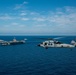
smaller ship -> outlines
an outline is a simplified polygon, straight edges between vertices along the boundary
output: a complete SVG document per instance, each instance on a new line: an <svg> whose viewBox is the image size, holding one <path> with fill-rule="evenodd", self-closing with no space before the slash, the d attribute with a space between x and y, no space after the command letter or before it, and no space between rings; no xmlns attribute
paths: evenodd
<svg viewBox="0 0 76 75"><path fill-rule="evenodd" d="M71 43L73 45L76 47L76 39L74 40L72 40Z"/></svg>
<svg viewBox="0 0 76 75"><path fill-rule="evenodd" d="M4 40L0 40L0 45L3 41L4 43Z"/></svg>
<svg viewBox="0 0 76 75"><path fill-rule="evenodd" d="M10 45L13 45L24 44L26 39L22 40L16 40L15 38L11 41L5 41L0 44L4 46Z"/></svg>

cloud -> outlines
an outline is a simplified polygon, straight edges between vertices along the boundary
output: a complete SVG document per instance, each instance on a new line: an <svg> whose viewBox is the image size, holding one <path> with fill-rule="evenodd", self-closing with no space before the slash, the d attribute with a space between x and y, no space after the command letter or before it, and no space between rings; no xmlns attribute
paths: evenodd
<svg viewBox="0 0 76 75"><path fill-rule="evenodd" d="M53 14L49 13L47 18L46 16L48 23L49 21L50 31L51 29L53 30L49 32L51 32L59 34L75 34L76 32L76 28L75 30L76 26L76 8L74 7L68 7L70 8L65 7L65 8L62 8L56 11L57 12L53 12L51 13ZM64 11L62 10L64 9ZM67 9L67 10L66 11L66 9Z"/></svg>
<svg viewBox="0 0 76 75"><path fill-rule="evenodd" d="M14 13L16 14L12 13L14 14L10 13L8 14L4 14L0 15L0 20L15 20L16 18L16 20L20 18L18 15L19 14Z"/></svg>
<svg viewBox="0 0 76 75"><path fill-rule="evenodd" d="M46 27L48 25L44 24L39 24L35 25L35 27Z"/></svg>
<svg viewBox="0 0 76 75"><path fill-rule="evenodd" d="M27 13L22 13L19 15L23 16L27 15Z"/></svg>
<svg viewBox="0 0 76 75"><path fill-rule="evenodd" d="M12 23L10 24L12 25L18 25L19 23L14 22Z"/></svg>
<svg viewBox="0 0 76 75"><path fill-rule="evenodd" d="M26 4L27 4L29 3L24 1L22 4L16 4L14 8L15 10L23 8Z"/></svg>
<svg viewBox="0 0 76 75"><path fill-rule="evenodd" d="M47 19L43 18L33 18L33 20L38 21L45 21Z"/></svg>
<svg viewBox="0 0 76 75"><path fill-rule="evenodd" d="M25 10L21 10L18 12L19 13L13 16L7 15L0 16L0 20L8 20L7 23L10 19L11 24L8 23L8 25L5 25L4 29L5 28L7 27L8 31L11 32L9 31L13 32L11 31L16 32L16 30L19 34L20 32L29 33L37 33L41 34L39 33L44 34L76 34L76 7L72 7L66 6L68 7L59 8L55 8L57 9L53 11L52 9L50 13L50 11L47 11L47 13L45 13L46 11L45 12L41 11L39 12L33 11L27 10L29 11ZM24 4L29 4L25 2L21 4L20 3L20 7L18 9L22 8Z"/></svg>
<svg viewBox="0 0 76 75"><path fill-rule="evenodd" d="M24 28L27 26L25 25L21 25L23 24L19 25L19 27Z"/></svg>
<svg viewBox="0 0 76 75"><path fill-rule="evenodd" d="M51 34L55 33L53 34L70 34L74 33L75 35L76 31L76 8L74 7L64 7L57 10L56 8L56 10L51 12L47 11L49 13L45 15L44 14L40 14L40 12L37 16L37 14L35 14L39 12L32 13L31 11L32 15L29 16L31 17L29 17L32 22L31 25L32 23L32 28L36 29L37 33L38 31L41 32L43 31L43 33L47 33Z"/></svg>
<svg viewBox="0 0 76 75"><path fill-rule="evenodd" d="M76 12L75 14L76 10L76 7L75 9L73 8L74 9L71 8L70 7L68 12L65 8L65 12L61 11L54 12L54 15L49 15L47 18L47 19L50 23L54 23L58 25L68 25L75 24L76 22Z"/></svg>
<svg viewBox="0 0 76 75"><path fill-rule="evenodd" d="M74 13L76 11L76 7L71 7L73 6L69 7L71 6L65 6L64 8L66 12L70 13Z"/></svg>
<svg viewBox="0 0 76 75"><path fill-rule="evenodd" d="M6 15L2 16L0 16L0 20L8 20L15 19L13 17Z"/></svg>
<svg viewBox="0 0 76 75"><path fill-rule="evenodd" d="M30 18L21 18L21 20L26 21L30 20L28 19Z"/></svg>
<svg viewBox="0 0 76 75"><path fill-rule="evenodd" d="M76 34L76 7L65 7L61 8L55 11L49 12L48 10L48 14L44 15L41 15L37 16L34 14L35 17L32 19L36 22L35 27L38 27L36 29L42 32L43 30L43 34L45 31L45 33L54 34L72 34L70 35L75 34ZM40 28L41 26L41 30Z"/></svg>
<svg viewBox="0 0 76 75"><path fill-rule="evenodd" d="M28 4L28 2L24 1L23 4Z"/></svg>
<svg viewBox="0 0 76 75"><path fill-rule="evenodd" d="M36 12L30 12L30 15L40 15L40 13Z"/></svg>

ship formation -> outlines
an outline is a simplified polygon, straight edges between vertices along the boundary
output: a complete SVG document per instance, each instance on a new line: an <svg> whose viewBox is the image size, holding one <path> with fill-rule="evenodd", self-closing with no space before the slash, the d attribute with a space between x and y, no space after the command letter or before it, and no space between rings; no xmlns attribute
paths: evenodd
<svg viewBox="0 0 76 75"><path fill-rule="evenodd" d="M49 39L45 41L44 41L36 46L39 46L47 49L50 48L57 48L55 47L62 48L71 48L76 47L76 40L72 40L71 43L72 44L63 43L59 41L55 40L59 38L55 38L53 39ZM0 45L5 46L12 45L25 44L25 43L27 39L21 40L16 40L15 37L12 41L8 41L0 40Z"/></svg>
<svg viewBox="0 0 76 75"><path fill-rule="evenodd" d="M12 45L24 44L26 39L22 40L16 40L15 37L12 41L8 41L0 40L0 44L3 46Z"/></svg>

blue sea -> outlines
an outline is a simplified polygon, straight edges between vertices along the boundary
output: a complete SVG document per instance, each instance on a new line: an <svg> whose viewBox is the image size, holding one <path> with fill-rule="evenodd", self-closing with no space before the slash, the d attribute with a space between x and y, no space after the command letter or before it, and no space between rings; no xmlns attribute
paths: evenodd
<svg viewBox="0 0 76 75"><path fill-rule="evenodd" d="M73 48L72 50L68 48L50 48L46 49L41 47L36 46L43 41L45 40L39 39L37 38L52 38L61 37L59 36L0 36L0 39L8 41L12 40L14 37L18 40L21 40L25 38L27 39L25 44L18 45L4 46L0 46L0 75L76 75L76 48ZM57 39L60 41L66 43L70 43L72 39L75 39L76 37L76 36L60 36L64 38Z"/></svg>

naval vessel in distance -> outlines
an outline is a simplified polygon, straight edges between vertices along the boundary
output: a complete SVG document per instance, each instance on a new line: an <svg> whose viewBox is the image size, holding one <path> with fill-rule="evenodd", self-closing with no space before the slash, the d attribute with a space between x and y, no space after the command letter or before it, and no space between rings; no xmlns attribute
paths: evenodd
<svg viewBox="0 0 76 75"><path fill-rule="evenodd" d="M3 46L12 45L24 44L26 39L22 40L16 40L15 38L11 41L4 41L0 44Z"/></svg>

